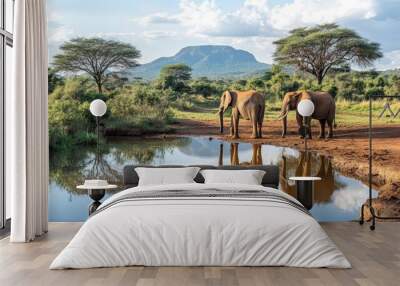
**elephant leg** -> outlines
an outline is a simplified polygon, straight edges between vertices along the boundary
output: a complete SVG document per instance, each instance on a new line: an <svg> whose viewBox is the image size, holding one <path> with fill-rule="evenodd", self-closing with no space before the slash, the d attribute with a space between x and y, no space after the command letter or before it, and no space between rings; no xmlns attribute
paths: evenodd
<svg viewBox="0 0 400 286"><path fill-rule="evenodd" d="M258 136L257 126L258 120L258 111L257 107L255 107L250 114L249 119L251 123L252 127L252 134L250 138L252 139L256 139Z"/></svg>
<svg viewBox="0 0 400 286"><path fill-rule="evenodd" d="M309 117L305 120L307 120L307 127L308 125L307 131L307 135L309 139L312 139L312 132L311 121L311 117Z"/></svg>
<svg viewBox="0 0 400 286"><path fill-rule="evenodd" d="M301 139L303 139L305 134L303 136L302 132L299 131L302 129L303 125L303 117L298 113L296 113L296 119L297 123L300 136Z"/></svg>
<svg viewBox="0 0 400 286"><path fill-rule="evenodd" d="M231 165L235 166L238 165L239 165L238 147L238 143L231 143L231 155L230 153L231 157Z"/></svg>
<svg viewBox="0 0 400 286"><path fill-rule="evenodd" d="M262 127L264 118L265 108L266 107L261 107L261 110L258 117L258 137L261 138L262 138Z"/></svg>
<svg viewBox="0 0 400 286"><path fill-rule="evenodd" d="M234 109L232 112L233 121L234 133L232 137L234 139L240 138L239 137L239 115L238 111Z"/></svg>
<svg viewBox="0 0 400 286"><path fill-rule="evenodd" d="M258 144L257 147L257 165L263 165L262 154L262 148L261 144Z"/></svg>
<svg viewBox="0 0 400 286"><path fill-rule="evenodd" d="M326 120L324 119L320 120L319 119L320 125L320 133L319 137L320 139L324 139L325 137L325 130Z"/></svg>
<svg viewBox="0 0 400 286"><path fill-rule="evenodd" d="M234 134L234 126L233 113L231 116L231 121L230 132L230 136L233 136Z"/></svg>
<svg viewBox="0 0 400 286"><path fill-rule="evenodd" d="M257 119L258 118L255 117L251 118L252 126L252 132L251 139L255 139L258 138L257 123Z"/></svg>
<svg viewBox="0 0 400 286"><path fill-rule="evenodd" d="M328 129L329 127L328 134L328 138L333 138L333 120L328 120Z"/></svg>

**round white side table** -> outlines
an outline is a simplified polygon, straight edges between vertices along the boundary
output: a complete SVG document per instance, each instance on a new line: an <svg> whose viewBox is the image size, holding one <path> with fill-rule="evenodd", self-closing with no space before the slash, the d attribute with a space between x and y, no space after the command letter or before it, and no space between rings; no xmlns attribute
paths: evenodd
<svg viewBox="0 0 400 286"><path fill-rule="evenodd" d="M100 186L96 186L82 185L77 186L77 189L82 189L87 190L89 196L93 201L91 205L89 205L89 215L90 215L97 210L97 209L101 204L100 200L104 197L105 193L106 190L118 188L118 186L109 184L109 185Z"/></svg>

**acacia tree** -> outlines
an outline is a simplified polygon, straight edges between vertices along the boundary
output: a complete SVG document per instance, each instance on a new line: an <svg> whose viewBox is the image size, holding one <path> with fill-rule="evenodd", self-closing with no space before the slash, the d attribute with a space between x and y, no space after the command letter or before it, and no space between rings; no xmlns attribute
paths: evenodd
<svg viewBox="0 0 400 286"><path fill-rule="evenodd" d="M307 28L307 27L291 30L288 36L273 43L277 46L274 55L274 60L280 64L293 66L300 70L311 74L315 76L320 85L327 73L332 69L339 68L353 63L363 67L371 65L373 61L383 56L380 50L380 45L363 38L354 31L349 29L340 27L336 24L326 24Z"/></svg>
<svg viewBox="0 0 400 286"><path fill-rule="evenodd" d="M187 83L191 78L191 73L192 69L188 66L184 64L171 64L163 67L160 72L160 80L163 88L170 88L175 91L179 92L184 91L188 88Z"/></svg>
<svg viewBox="0 0 400 286"><path fill-rule="evenodd" d="M97 84L98 92L102 94L102 87L107 78L106 75L107 71L111 70L120 70L133 67L138 66L136 59L141 56L140 52L130 44L112 40L107 40L100 38L76 38L64 43L60 48L62 52L55 56L53 64L56 70L60 71L75 72L85 72L91 76Z"/></svg>

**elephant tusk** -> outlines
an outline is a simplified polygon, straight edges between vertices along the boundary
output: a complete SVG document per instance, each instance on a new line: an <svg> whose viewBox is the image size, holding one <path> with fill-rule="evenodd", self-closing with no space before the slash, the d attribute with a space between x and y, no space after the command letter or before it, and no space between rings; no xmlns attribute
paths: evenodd
<svg viewBox="0 0 400 286"><path fill-rule="evenodd" d="M278 118L280 120L286 117L289 111L287 109L284 114L279 115Z"/></svg>

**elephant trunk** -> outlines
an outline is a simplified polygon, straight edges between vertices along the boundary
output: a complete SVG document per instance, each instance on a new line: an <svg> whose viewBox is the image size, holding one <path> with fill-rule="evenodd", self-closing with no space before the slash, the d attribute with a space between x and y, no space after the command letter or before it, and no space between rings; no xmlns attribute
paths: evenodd
<svg viewBox="0 0 400 286"><path fill-rule="evenodd" d="M220 127L220 132L222 135L224 131L223 120L223 114L224 114L222 110L220 111L219 111Z"/></svg>
<svg viewBox="0 0 400 286"><path fill-rule="evenodd" d="M285 137L287 132L287 116L286 116L282 118L282 137Z"/></svg>
<svg viewBox="0 0 400 286"><path fill-rule="evenodd" d="M278 119L282 119L286 118L289 111L289 109L288 105L283 105L281 111L280 116L279 114Z"/></svg>
<svg viewBox="0 0 400 286"><path fill-rule="evenodd" d="M278 118L282 120L282 136L283 138L286 134L287 130L287 116L289 111L289 107L288 104L285 104L282 106L281 113Z"/></svg>

